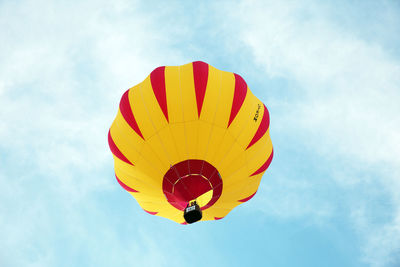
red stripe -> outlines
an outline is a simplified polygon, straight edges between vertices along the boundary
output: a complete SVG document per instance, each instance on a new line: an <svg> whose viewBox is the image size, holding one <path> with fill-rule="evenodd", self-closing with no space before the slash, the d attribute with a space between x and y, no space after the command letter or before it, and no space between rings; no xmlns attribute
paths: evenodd
<svg viewBox="0 0 400 267"><path fill-rule="evenodd" d="M130 192L132 192L136 193L134 192L140 192L136 190L129 187L125 184L115 175L116 178L118 182L121 186L122 187L127 191Z"/></svg>
<svg viewBox="0 0 400 267"><path fill-rule="evenodd" d="M249 176L253 176L261 173L265 171L269 166L272 160L273 156L273 149L269 157L265 163L257 170L252 174Z"/></svg>
<svg viewBox="0 0 400 267"><path fill-rule="evenodd" d="M163 67L159 67L152 71L150 75L151 83L153 91L161 109L162 110L167 121L169 122L167 104L166 94L165 77L165 66L161 66Z"/></svg>
<svg viewBox="0 0 400 267"><path fill-rule="evenodd" d="M134 117L129 100L129 90L127 90L123 95L121 99L120 105L119 107L122 115L125 120L136 133L143 139L145 138L143 136Z"/></svg>
<svg viewBox="0 0 400 267"><path fill-rule="evenodd" d="M247 85L243 78L239 75L238 74L234 74L235 78L235 88L233 100L230 117L229 119L228 126L229 127L239 111L243 103L247 93Z"/></svg>
<svg viewBox="0 0 400 267"><path fill-rule="evenodd" d="M257 192L257 191L251 195L250 196L240 200L237 201L242 202L246 202L252 198L253 196L254 198L254 196Z"/></svg>
<svg viewBox="0 0 400 267"><path fill-rule="evenodd" d="M192 63L193 67L194 80L196 96L198 113L198 117L200 117L201 112L205 94L208 78L208 71L209 71L207 63L201 61L197 61Z"/></svg>
<svg viewBox="0 0 400 267"><path fill-rule="evenodd" d="M261 122L253 138L247 147L246 150L254 144L265 134L268 129L270 122L269 112L268 111L265 105L264 106L264 114Z"/></svg>
<svg viewBox="0 0 400 267"><path fill-rule="evenodd" d="M154 212L148 211L143 209L144 211L152 215L155 215L159 212Z"/></svg>
<svg viewBox="0 0 400 267"><path fill-rule="evenodd" d="M220 220L224 218L225 217L214 217L214 220Z"/></svg>
<svg viewBox="0 0 400 267"><path fill-rule="evenodd" d="M111 151L116 157L125 162L129 164L133 165L121 152L116 145L113 140L110 133L110 131L109 129L108 136L108 143Z"/></svg>

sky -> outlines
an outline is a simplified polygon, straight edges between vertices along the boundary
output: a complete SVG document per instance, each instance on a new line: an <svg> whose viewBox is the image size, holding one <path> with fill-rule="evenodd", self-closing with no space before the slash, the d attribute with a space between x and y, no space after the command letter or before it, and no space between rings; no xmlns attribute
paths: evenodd
<svg viewBox="0 0 400 267"><path fill-rule="evenodd" d="M398 1L151 1L103 0L63 1L28 0L4 1L0 2L0 156L0 265L5 267L24 266L188 266L216 266L400 267L400 98L400 5ZM112 155L107 145L107 132L117 112L119 100L125 90L140 82L156 67L166 65L180 65L201 59L219 69L241 74L253 93L267 105L271 116L270 131L275 156L261 183L258 192L252 200L238 207L222 220L184 226L144 212L133 198L118 185L114 176Z"/></svg>

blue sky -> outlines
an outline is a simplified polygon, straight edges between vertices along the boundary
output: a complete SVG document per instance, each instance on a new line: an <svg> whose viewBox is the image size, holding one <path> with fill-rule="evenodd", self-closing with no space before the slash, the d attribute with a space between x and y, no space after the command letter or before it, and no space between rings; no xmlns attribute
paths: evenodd
<svg viewBox="0 0 400 267"><path fill-rule="evenodd" d="M0 266L186 266L187 261L196 266L325 266L400 266L400 49L400 4L396 1L202 1L43 1L45 0L0 1L0 237ZM238 73L244 77L251 89L268 107L271 115L271 136L274 146L274 159L253 199L232 211L224 220L185 226L143 212L135 200L118 185L113 175L113 164L106 140L108 129L116 113L120 97L125 90L140 82L157 66L184 64L195 60L202 60L220 69Z"/></svg>

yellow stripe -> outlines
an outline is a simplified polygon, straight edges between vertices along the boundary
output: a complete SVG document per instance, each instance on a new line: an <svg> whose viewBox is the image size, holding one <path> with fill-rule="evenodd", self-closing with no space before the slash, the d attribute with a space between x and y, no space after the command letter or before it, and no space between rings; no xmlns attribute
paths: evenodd
<svg viewBox="0 0 400 267"><path fill-rule="evenodd" d="M175 142L178 156L178 162L182 161L186 159L187 159L188 154L186 146L186 142L185 129L184 123L173 123L175 124L170 124L169 129L172 137L171 142Z"/></svg>
<svg viewBox="0 0 400 267"><path fill-rule="evenodd" d="M204 144L206 147L206 153L203 157L203 159L207 161L212 164L212 165L218 169L218 168L215 163L215 157L216 153L220 150L220 146L223 141L226 132L226 128L218 127L220 126L211 125L211 129L209 138L208 142Z"/></svg>
<svg viewBox="0 0 400 267"><path fill-rule="evenodd" d="M160 141L165 149L165 153L167 154L167 158L169 159L169 164L170 166L175 164L179 162L182 157L179 156L178 150L179 142L178 144L174 141L173 136L172 136L170 127L166 127L159 131L157 135L160 139Z"/></svg>
<svg viewBox="0 0 400 267"><path fill-rule="evenodd" d="M211 66L209 66L209 69L207 86L203 102L202 110L201 114L200 119L209 123L214 123L214 119L216 115L217 106L220 100L220 93L222 73L218 70Z"/></svg>
<svg viewBox="0 0 400 267"><path fill-rule="evenodd" d="M110 134L114 142L123 155L132 163L134 164L140 155L140 151L144 143L143 139L132 129L124 119L119 110L117 115L110 129Z"/></svg>
<svg viewBox="0 0 400 267"><path fill-rule="evenodd" d="M234 90L235 86L235 81L234 74L218 70L221 76L220 90L221 92L220 97L218 101L218 108L216 112L216 116L213 123L218 126L226 128L228 124L230 114L233 101Z"/></svg>
<svg viewBox="0 0 400 267"><path fill-rule="evenodd" d="M162 162L155 151L147 144L148 145L144 145L141 151L141 155L138 159L135 166L139 169L140 169L149 176L149 178L157 181L161 181L165 172L169 167L166 163Z"/></svg>
<svg viewBox="0 0 400 267"><path fill-rule="evenodd" d="M167 121L160 107L152 89L151 85L150 76L148 76L142 83L142 87L139 87L140 95L140 100L143 102L148 119L150 120L153 127L156 132L163 128L167 126Z"/></svg>
<svg viewBox="0 0 400 267"><path fill-rule="evenodd" d="M182 96L181 92L180 81L180 74L179 67L165 67L165 80L167 100L168 113L169 119L169 123L172 124L178 122L184 122L183 111Z"/></svg>
<svg viewBox="0 0 400 267"><path fill-rule="evenodd" d="M197 138L198 138L197 142L198 146L197 147L197 158L200 159L207 160L205 161L211 162L211 161L206 155L210 146L209 145L210 140L213 129L212 125L213 124L202 121L198 121L198 133Z"/></svg>
<svg viewBox="0 0 400 267"><path fill-rule="evenodd" d="M249 172L248 176L252 174L256 171L265 163L271 154L273 149L271 140L269 134L269 129L262 138L251 147L247 150L245 154L247 159Z"/></svg>
<svg viewBox="0 0 400 267"><path fill-rule="evenodd" d="M198 143L199 125L198 121L192 121L188 122L184 122L184 130L186 142L185 146L187 147L187 158L190 159L194 159L198 158Z"/></svg>
<svg viewBox="0 0 400 267"><path fill-rule="evenodd" d="M228 131L231 135L235 137L236 141L245 149L248 145L254 136L260 124L263 113L263 107L262 102L253 95L250 90L248 90L244 101L238 113L229 128ZM258 121L254 121L254 117L258 109L258 105L260 105L260 111L259 109L260 114L257 120Z"/></svg>
<svg viewBox="0 0 400 267"><path fill-rule="evenodd" d="M193 70L192 63L180 66L180 82L182 98L183 111L184 115L184 120L185 122L197 120L198 118L197 105L195 91L194 83Z"/></svg>
<svg viewBox="0 0 400 267"><path fill-rule="evenodd" d="M144 137L144 139L147 139L153 135L156 131L156 130L153 126L147 111L140 92L142 89L139 88L134 88L130 90L129 91L129 99L132 109L133 114L140 130ZM146 87L142 90L151 90L151 88ZM140 87L144 86L143 85L142 83Z"/></svg>
<svg viewBox="0 0 400 267"><path fill-rule="evenodd" d="M121 181L123 183L129 187L144 194L154 197L160 197L161 195L159 190L154 190L160 185L158 183L136 168L132 166L126 166L127 164L123 162L118 159L115 159L115 171L116 175Z"/></svg>

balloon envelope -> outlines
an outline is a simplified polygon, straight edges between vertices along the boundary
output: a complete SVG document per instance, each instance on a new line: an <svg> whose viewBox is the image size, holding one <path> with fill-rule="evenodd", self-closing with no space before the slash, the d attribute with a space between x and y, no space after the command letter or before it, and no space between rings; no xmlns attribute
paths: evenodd
<svg viewBox="0 0 400 267"><path fill-rule="evenodd" d="M179 66L158 67L142 82L126 91L121 98L118 113L109 130L108 141L113 154L116 178L119 184L134 197L145 211L184 224L183 211L189 202L196 200L202 211L202 220L217 220L223 218L235 207L251 199L257 191L262 176L270 164L273 156L273 150L269 132L269 113L264 104L252 94L243 78L236 74L219 70L201 61Z"/></svg>

